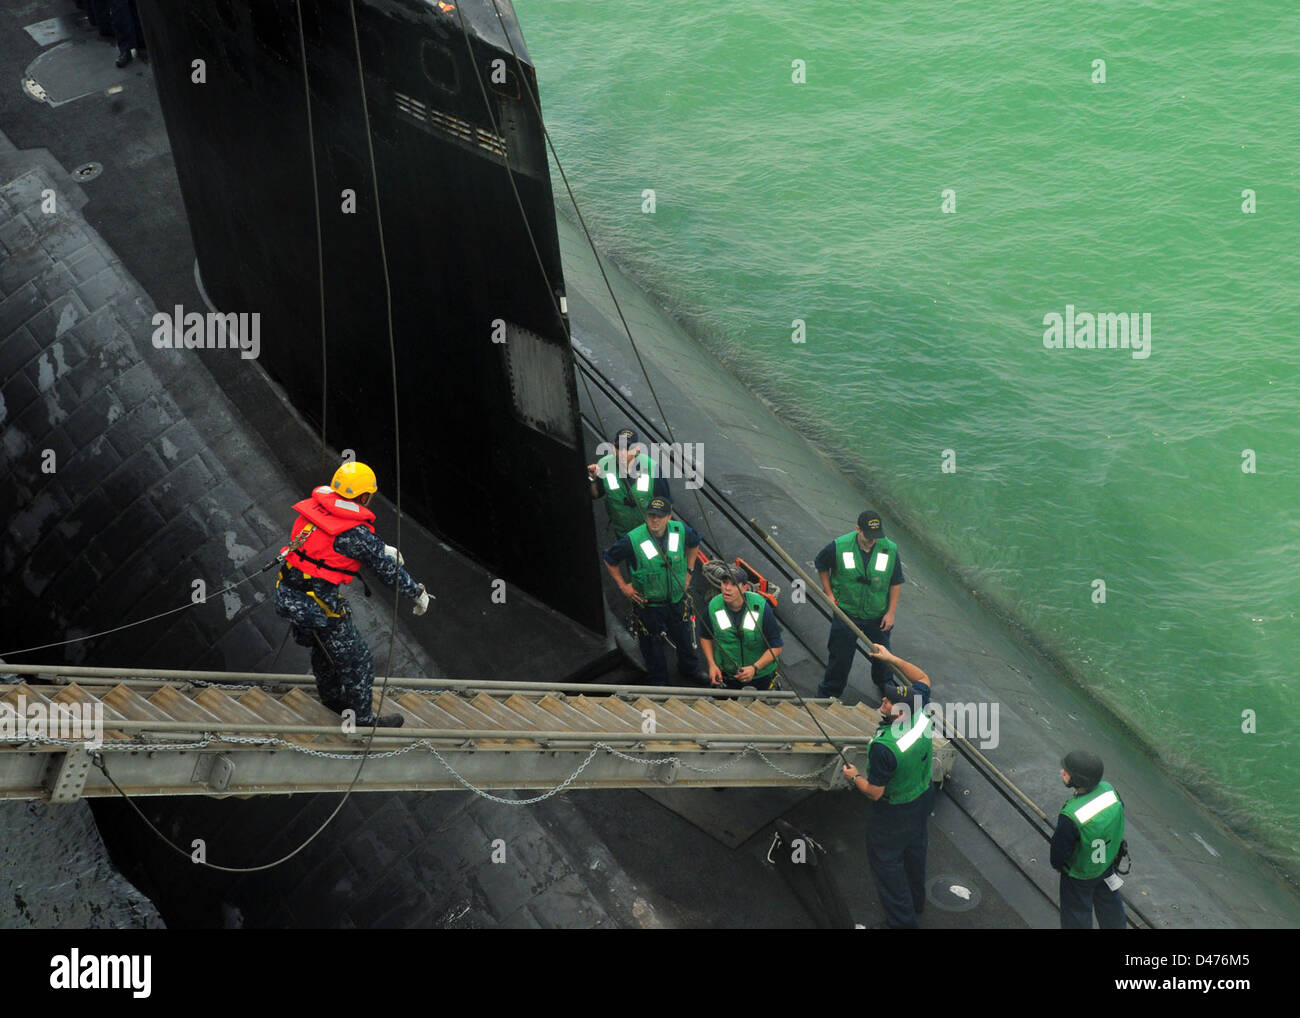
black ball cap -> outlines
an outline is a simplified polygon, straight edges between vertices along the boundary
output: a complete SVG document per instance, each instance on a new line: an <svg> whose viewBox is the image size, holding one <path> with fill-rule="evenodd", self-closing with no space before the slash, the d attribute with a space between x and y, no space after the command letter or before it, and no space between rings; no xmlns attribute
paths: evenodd
<svg viewBox="0 0 1300 1018"><path fill-rule="evenodd" d="M615 437L615 444L628 448L638 443L639 438L636 432L630 428L625 428L618 431Z"/></svg>
<svg viewBox="0 0 1300 1018"><path fill-rule="evenodd" d="M655 497L648 504L646 510L646 515L659 516L666 516L671 514L672 510L667 500L661 497Z"/></svg>
<svg viewBox="0 0 1300 1018"><path fill-rule="evenodd" d="M861 512L857 522L863 533L868 538L878 538L883 536L883 527L880 515L874 510L869 509Z"/></svg>
<svg viewBox="0 0 1300 1018"><path fill-rule="evenodd" d="M1066 755L1062 761L1062 767L1068 772L1073 786L1081 788L1093 788L1101 779L1104 772L1104 766L1102 760L1096 755L1090 752L1082 750L1075 750Z"/></svg>
<svg viewBox="0 0 1300 1018"><path fill-rule="evenodd" d="M897 704L906 702L908 698L905 688L895 678L887 679L884 685L880 689L882 699L887 699L892 703Z"/></svg>

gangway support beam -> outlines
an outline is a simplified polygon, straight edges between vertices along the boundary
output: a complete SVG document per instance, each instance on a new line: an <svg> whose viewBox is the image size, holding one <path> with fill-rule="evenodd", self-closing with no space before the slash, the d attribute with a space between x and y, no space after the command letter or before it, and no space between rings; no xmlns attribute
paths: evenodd
<svg viewBox="0 0 1300 1018"><path fill-rule="evenodd" d="M357 791L551 790L674 787L844 787L839 756L859 762L876 731L880 712L861 703L851 708L831 699L799 702L789 692L731 696L725 691L629 686L607 687L418 679L391 680L382 711L404 717L401 729L350 730L317 700L309 678L235 673L135 672L125 669L6 665L0 675L0 797L60 802L117 795L113 782L129 795L270 795L339 791L354 786ZM950 744L935 738L936 780L948 774L954 755Z"/></svg>
<svg viewBox="0 0 1300 1018"><path fill-rule="evenodd" d="M75 746L62 753L53 754L48 764L49 782L49 801L55 803L68 803L77 801L83 794L92 765L90 749L85 746Z"/></svg>

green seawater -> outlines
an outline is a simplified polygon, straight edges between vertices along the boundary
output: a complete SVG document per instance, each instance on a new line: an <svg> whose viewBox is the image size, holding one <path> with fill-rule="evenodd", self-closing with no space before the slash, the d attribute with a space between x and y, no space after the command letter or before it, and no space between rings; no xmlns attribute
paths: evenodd
<svg viewBox="0 0 1300 1018"><path fill-rule="evenodd" d="M515 0L539 76L546 121L595 237L763 397L880 495L880 508L929 540L989 603L1018 623L1129 723L1175 773L1210 795L1222 815L1292 870L1300 860L1299 676L1300 493L1300 228L1300 9L1288 2L1192 3L931 2L674 4L644 0ZM1151 315L1148 350L1046 348L1046 316L1077 312ZM806 322L806 342L791 342L794 319ZM655 190L655 213L642 212L644 189Z"/></svg>

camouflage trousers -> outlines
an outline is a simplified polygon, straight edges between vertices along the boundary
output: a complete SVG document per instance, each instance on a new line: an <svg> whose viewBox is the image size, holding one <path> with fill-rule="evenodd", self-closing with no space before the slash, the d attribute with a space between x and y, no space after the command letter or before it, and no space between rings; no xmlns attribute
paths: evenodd
<svg viewBox="0 0 1300 1018"><path fill-rule="evenodd" d="M355 711L358 727L373 723L372 702L374 667L371 649L354 624L351 612L347 610L337 592L317 591L332 612L342 611L342 618L332 618L307 594L281 583L276 590L276 612L290 621L295 643L311 649L311 664L321 702L330 709L341 714L346 708Z"/></svg>

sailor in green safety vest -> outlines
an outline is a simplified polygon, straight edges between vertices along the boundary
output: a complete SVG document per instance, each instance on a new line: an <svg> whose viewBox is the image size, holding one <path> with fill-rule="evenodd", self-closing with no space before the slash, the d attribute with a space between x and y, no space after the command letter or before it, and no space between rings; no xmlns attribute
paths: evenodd
<svg viewBox="0 0 1300 1018"><path fill-rule="evenodd" d="M772 690L783 642L781 630L767 599L750 590L749 576L742 567L733 564L721 579L721 593L712 598L700 620L700 646L706 660L710 683L732 689Z"/></svg>
<svg viewBox="0 0 1300 1018"><path fill-rule="evenodd" d="M813 560L824 592L853 622L870 641L888 648L901 588L904 578L896 544L884 536L881 517L869 508L859 515L856 531L841 536L825 546ZM832 619L828 642L827 666L818 690L818 697L843 697L857 645L857 637L836 613ZM878 659L871 662L871 676L877 687L882 687L891 673Z"/></svg>
<svg viewBox="0 0 1300 1018"><path fill-rule="evenodd" d="M1060 872L1059 895L1061 929L1092 929L1094 906L1098 925L1101 929L1125 929L1124 903L1118 891L1123 882L1115 871L1124 850L1125 817L1123 803L1113 786L1101 779L1104 771L1102 759L1090 752L1079 750L1069 753L1062 761L1061 776L1064 784L1077 793L1062 807L1051 845L1050 864Z"/></svg>
<svg viewBox="0 0 1300 1018"><path fill-rule="evenodd" d="M635 606L640 649L646 666L648 683L666 686L668 679L663 637L665 632L677 649L677 672L685 681L681 685L699 685L704 683L695 649L691 623L691 602L687 595L699 549L700 535L684 522L671 519L672 509L666 500L656 497L647 506L644 523L616 541L603 555L607 570L621 591ZM624 578L622 568L628 567L630 581Z"/></svg>
<svg viewBox="0 0 1300 1018"><path fill-rule="evenodd" d="M635 431L625 427L616 434L614 444L602 443L597 451L610 450L595 463L586 466L593 500L604 498L616 539L621 538L644 522L646 508L652 498L659 497L672 504L668 481L658 475L658 464L646 454Z"/></svg>
<svg viewBox="0 0 1300 1018"><path fill-rule="evenodd" d="M867 833L868 862L885 914L884 926L891 928L916 928L925 905L925 882L929 816L933 808L932 757L933 722L925 709L930 699L931 679L917 666L898 657L882 645L874 645L873 659L897 668L908 684L906 688L892 673L882 688L881 723L868 751L868 770L864 776L851 764L842 769L847 780L870 800Z"/></svg>

